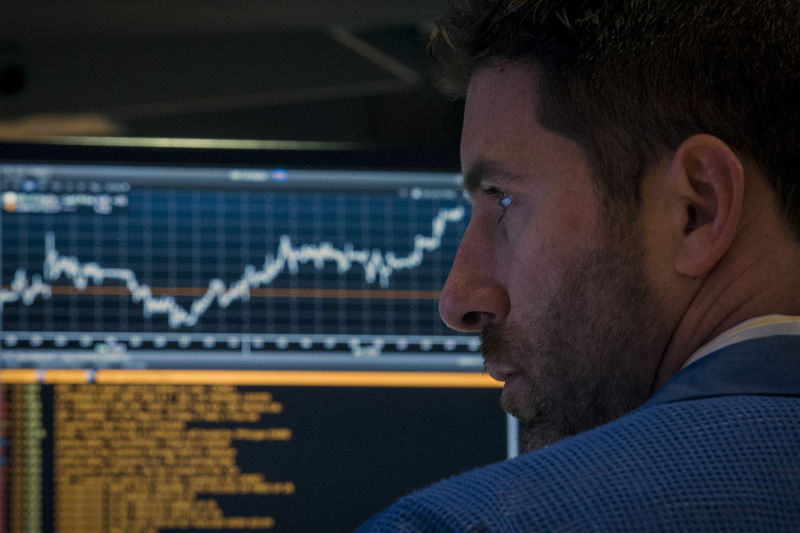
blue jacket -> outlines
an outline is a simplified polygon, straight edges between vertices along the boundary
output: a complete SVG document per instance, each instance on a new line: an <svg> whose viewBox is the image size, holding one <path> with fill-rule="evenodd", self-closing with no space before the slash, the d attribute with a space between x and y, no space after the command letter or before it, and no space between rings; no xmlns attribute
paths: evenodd
<svg viewBox="0 0 800 533"><path fill-rule="evenodd" d="M772 336L735 344L707 356L679 372L642 407L610 423L516 458L459 475L407 496L363 525L357 532L455 531L460 532L566 531L692 531L800 531L800 336Z"/></svg>

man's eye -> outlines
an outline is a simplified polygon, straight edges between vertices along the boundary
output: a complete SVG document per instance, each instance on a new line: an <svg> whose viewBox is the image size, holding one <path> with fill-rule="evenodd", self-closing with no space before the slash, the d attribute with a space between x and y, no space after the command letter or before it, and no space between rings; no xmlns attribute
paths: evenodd
<svg viewBox="0 0 800 533"><path fill-rule="evenodd" d="M498 206L499 206L504 209L512 204L512 197L509 195L505 193L501 193L497 200Z"/></svg>
<svg viewBox="0 0 800 533"><path fill-rule="evenodd" d="M500 208L501 212L500 216L498 219L498 221L502 219L505 213L506 208L510 206L512 202L512 196L501 190L491 187L484 190L485 193L491 196L495 197L497 206Z"/></svg>

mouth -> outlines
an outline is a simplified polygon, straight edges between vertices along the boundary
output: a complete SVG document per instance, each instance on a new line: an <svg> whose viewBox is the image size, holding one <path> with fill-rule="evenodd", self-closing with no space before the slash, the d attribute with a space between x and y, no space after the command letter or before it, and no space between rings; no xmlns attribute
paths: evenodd
<svg viewBox="0 0 800 533"><path fill-rule="evenodd" d="M513 416L520 418L520 414L524 412L523 408L529 393L529 385L523 374L521 369L513 365L492 362L485 365L486 371L493 379L504 383L502 390L501 403L504 410Z"/></svg>
<svg viewBox="0 0 800 533"><path fill-rule="evenodd" d="M486 371L494 380L502 382L507 382L519 375L519 371L516 367L507 364L487 363L486 366Z"/></svg>

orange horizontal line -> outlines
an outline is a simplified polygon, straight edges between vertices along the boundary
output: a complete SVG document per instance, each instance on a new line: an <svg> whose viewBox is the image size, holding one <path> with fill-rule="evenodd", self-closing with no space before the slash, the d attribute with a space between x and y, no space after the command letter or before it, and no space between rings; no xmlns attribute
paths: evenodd
<svg viewBox="0 0 800 533"><path fill-rule="evenodd" d="M484 374L460 372L369 372L347 371L264 371L186 370L96 370L95 381L100 384L182 384L296 386L333 387L398 387L421 388L499 388L503 385ZM86 383L88 375L86 370L44 370L44 383ZM37 383L37 370L15 370L0 370L0 383Z"/></svg>
<svg viewBox="0 0 800 533"><path fill-rule="evenodd" d="M44 377L43 382L48 384L77 383L86 383L88 378L88 373L86 370L76 369L53 369L44 371Z"/></svg>
<svg viewBox="0 0 800 533"><path fill-rule="evenodd" d="M34 369L0 369L0 384L7 383L36 383L38 371Z"/></svg>
<svg viewBox="0 0 800 533"><path fill-rule="evenodd" d="M382 372L332 371L262 371L176 370L98 370L96 376L96 382L107 384L119 383L156 384L160 383L179 384L206 384L297 386L353 386L376 387L447 387L488 388L501 387L500 383L483 374L475 373L429 372Z"/></svg>
<svg viewBox="0 0 800 533"><path fill-rule="evenodd" d="M409 291L403 290L375 289L313 289L291 288L261 288L250 290L250 296L261 298L342 298L365 299L412 299L419 300L430 299L434 300L439 298L439 291L435 290L424 291L420 290ZM112 286L94 286L81 290L71 286L51 286L51 293L55 295L101 295L105 296L124 295L129 295L130 291L126 287ZM152 295L184 296L201 297L207 292L207 288L185 287L151 287ZM2 290L10 290L10 286L1 286Z"/></svg>

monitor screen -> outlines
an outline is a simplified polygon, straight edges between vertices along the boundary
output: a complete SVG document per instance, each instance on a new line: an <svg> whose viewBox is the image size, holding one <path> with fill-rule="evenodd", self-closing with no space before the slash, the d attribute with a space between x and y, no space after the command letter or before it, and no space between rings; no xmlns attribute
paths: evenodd
<svg viewBox="0 0 800 533"><path fill-rule="evenodd" d="M451 332L437 315L438 296L470 214L455 169L425 154L347 149L248 149L26 145L0 145L0 248L0 452L0 529L31 528L44 531L182 531L201 530L348 531L399 496L445 477L516 454L516 425L500 411L498 385L483 373L477 336Z"/></svg>

